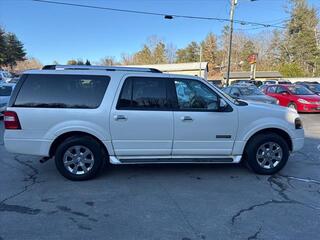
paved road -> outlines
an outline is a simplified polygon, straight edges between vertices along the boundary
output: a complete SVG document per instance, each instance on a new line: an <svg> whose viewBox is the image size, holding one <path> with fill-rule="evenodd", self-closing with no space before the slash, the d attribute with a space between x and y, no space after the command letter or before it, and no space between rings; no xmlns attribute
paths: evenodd
<svg viewBox="0 0 320 240"><path fill-rule="evenodd" d="M61 177L57 172L52 161L42 164L38 162L39 158L7 153L4 148L2 139L3 127L1 122L0 146L0 240L29 239L108 239L125 240L130 239L145 240L161 239L165 240L218 239L319 239L320 229L320 147L320 115L303 115L307 136L305 148L291 157L289 163L280 174L273 176L258 176L239 166L221 165L173 165L151 166L119 166L110 168L96 180L84 182L71 182Z"/></svg>

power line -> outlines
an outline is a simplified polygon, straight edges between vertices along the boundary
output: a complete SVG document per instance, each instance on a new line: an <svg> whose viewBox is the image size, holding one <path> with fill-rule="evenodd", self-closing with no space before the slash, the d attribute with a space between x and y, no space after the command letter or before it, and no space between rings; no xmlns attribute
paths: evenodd
<svg viewBox="0 0 320 240"><path fill-rule="evenodd" d="M54 4L58 5L69 6L87 8L103 10L120 12L124 13L139 14L144 15L161 16L167 19L178 18L192 19L203 20L210 20L224 22L230 22L230 19L225 18L209 17L198 16L184 15L171 14L154 12L142 11L133 10L125 9L114 8L98 6L79 4L54 1L46 0L33 0L33 1L41 3ZM260 26L264 27L285 28L282 26L277 26L277 25L261 23L248 21L240 20L234 20L234 23L245 25Z"/></svg>

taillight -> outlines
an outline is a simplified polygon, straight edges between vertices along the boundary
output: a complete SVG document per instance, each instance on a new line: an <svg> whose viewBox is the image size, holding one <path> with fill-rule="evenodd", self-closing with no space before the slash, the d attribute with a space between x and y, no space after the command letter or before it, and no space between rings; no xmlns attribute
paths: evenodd
<svg viewBox="0 0 320 240"><path fill-rule="evenodd" d="M4 121L5 129L16 130L22 129L21 128L21 127L19 119L16 113L17 112L9 111L5 111L4 114Z"/></svg>

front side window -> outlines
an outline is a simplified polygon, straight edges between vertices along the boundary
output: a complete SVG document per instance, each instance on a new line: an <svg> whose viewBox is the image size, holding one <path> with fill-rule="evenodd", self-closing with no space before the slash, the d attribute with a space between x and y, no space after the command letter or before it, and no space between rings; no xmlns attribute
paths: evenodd
<svg viewBox="0 0 320 240"><path fill-rule="evenodd" d="M180 110L204 110L215 111L219 110L218 97L213 91L200 81L192 80L183 80L177 79L174 81L175 85L176 93L178 102L178 106Z"/></svg>
<svg viewBox="0 0 320 240"><path fill-rule="evenodd" d="M53 74L49 75L45 74L31 74L33 75L28 75L22 85L18 95L14 104L15 107L51 108L97 108L101 103L111 77L105 76L79 75L67 75Z"/></svg>
<svg viewBox="0 0 320 240"><path fill-rule="evenodd" d="M117 105L117 109L138 110L154 110L164 109L168 108L167 93L167 82L165 78L138 77L130 77L126 79L121 91L119 99Z"/></svg>
<svg viewBox="0 0 320 240"><path fill-rule="evenodd" d="M288 91L287 90L287 89L281 86L278 86L276 92L276 93L280 94Z"/></svg>

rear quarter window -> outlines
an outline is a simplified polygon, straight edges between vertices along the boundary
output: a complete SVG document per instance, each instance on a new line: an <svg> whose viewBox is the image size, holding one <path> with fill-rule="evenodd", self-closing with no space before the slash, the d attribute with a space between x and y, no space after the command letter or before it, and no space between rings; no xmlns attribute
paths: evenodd
<svg viewBox="0 0 320 240"><path fill-rule="evenodd" d="M99 107L101 103L110 80L109 76L76 75L67 75L53 74L49 75L45 74L35 74L33 75L27 75L22 85L13 105L15 107L49 108L87 108L91 109Z"/></svg>

